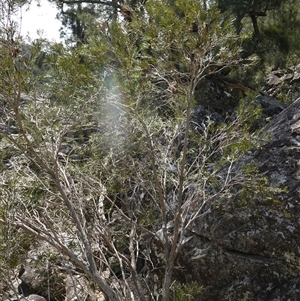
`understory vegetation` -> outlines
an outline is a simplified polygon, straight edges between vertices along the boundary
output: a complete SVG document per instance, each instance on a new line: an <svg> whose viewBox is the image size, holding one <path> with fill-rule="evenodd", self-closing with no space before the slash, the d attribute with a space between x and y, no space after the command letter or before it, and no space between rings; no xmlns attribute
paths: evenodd
<svg viewBox="0 0 300 301"><path fill-rule="evenodd" d="M252 7L240 1L159 0L137 1L81 1L73 2L56 0L63 26L64 43L51 43L45 39L30 41L20 36L15 15L19 6L26 5L26 1L8 0L0 4L0 262L0 292L12 286L15 272L28 257L29 253L44 246L39 252L41 267L47 262L53 275L81 275L89 281L89 290L102 292L108 300L193 300L201 294L202 284L181 282L177 260L183 247L190 241L190 230L196 220L201 219L215 202L222 200L229 202L248 195L260 197L273 191L254 165L239 165L243 156L269 138L264 136L260 125L265 123L261 108L255 101L267 73L273 69L298 65L299 40L296 30L299 26L298 1L252 1ZM232 96L233 102L229 105L220 98L204 104L198 96L203 91L201 87L212 83L222 83L224 90ZM61 294L51 295L51 300L64 300ZM53 283L62 280L53 276Z"/></svg>

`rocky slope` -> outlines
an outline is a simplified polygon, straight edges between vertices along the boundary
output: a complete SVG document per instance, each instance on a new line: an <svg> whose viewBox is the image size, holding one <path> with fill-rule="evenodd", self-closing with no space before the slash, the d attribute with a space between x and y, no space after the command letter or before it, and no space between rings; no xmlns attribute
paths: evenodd
<svg viewBox="0 0 300 301"><path fill-rule="evenodd" d="M257 163L260 171L264 172L272 186L283 189L268 199L248 196L243 202L221 202L222 210L219 202L212 206L212 210L204 217L199 218L191 229L193 237L185 251L182 255L181 262L190 273L185 273L186 281L195 280L204 286L204 293L198 300L240 300L275 301L299 300L300 296L300 181L300 99L297 99L294 103L280 113L266 128L271 138L269 142L249 156L246 160Z"/></svg>

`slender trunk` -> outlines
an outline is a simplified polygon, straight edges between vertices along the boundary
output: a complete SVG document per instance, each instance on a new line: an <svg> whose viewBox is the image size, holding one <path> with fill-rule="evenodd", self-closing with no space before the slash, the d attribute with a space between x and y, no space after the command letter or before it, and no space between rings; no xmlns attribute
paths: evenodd
<svg viewBox="0 0 300 301"><path fill-rule="evenodd" d="M172 267L168 267L165 271L164 280L162 290L162 301L169 301L170 295L170 289L172 281L173 267L172 265Z"/></svg>
<svg viewBox="0 0 300 301"><path fill-rule="evenodd" d="M179 179L178 196L177 207L175 216L174 220L173 239L171 245L169 249L169 241L164 241L169 251L166 258L167 265L166 266L163 284L162 291L162 301L169 301L170 295L170 290L172 281L172 277L175 263L179 247L180 239L180 229L182 226L182 208L184 201L183 197L184 183L186 176L186 166L188 146L189 138L190 124L192 103L195 87L194 81L192 81L187 94L187 102L186 115L185 126L184 143L182 153L182 157L180 167Z"/></svg>

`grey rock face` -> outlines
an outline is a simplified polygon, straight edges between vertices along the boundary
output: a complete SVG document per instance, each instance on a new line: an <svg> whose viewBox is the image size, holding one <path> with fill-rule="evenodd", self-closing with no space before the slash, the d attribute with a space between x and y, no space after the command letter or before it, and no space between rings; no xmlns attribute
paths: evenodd
<svg viewBox="0 0 300 301"><path fill-rule="evenodd" d="M282 189L269 198L256 197L250 194L245 196L244 200L222 200L212 205L211 211L204 216L199 217L190 229L193 238L187 244L179 259L180 264L185 267L184 277L186 281L196 281L205 288L200 300L238 300L277 301L300 300L300 155L300 98L276 116L266 129L271 138L269 142L264 145L262 149L254 152L250 157L246 159L257 164L261 172L264 172L272 187Z"/></svg>
<svg viewBox="0 0 300 301"><path fill-rule="evenodd" d="M264 95L260 95L256 97L255 102L259 104L262 108L262 110L263 114L267 117L271 117L278 114L284 110L286 106L280 103L276 98L269 96Z"/></svg>

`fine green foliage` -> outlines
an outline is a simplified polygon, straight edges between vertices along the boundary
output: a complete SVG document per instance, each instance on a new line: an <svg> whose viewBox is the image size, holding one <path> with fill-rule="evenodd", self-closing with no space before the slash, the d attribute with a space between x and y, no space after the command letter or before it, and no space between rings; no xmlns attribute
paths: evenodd
<svg viewBox="0 0 300 301"><path fill-rule="evenodd" d="M242 65L245 69L250 60L244 62L242 45L245 37L236 35L232 18L225 18L215 4L206 5L206 1L180 0L169 2L150 0L140 9L132 11L130 21L113 18L101 32L90 26L75 44L62 45L40 40L28 45L8 27L1 24L0 63L0 95L2 103L0 141L2 162L0 176L1 185L0 200L1 228L4 232L1 243L1 253L9 254L9 263L13 268L21 260L15 250L21 255L29 249L28 237L51 246L52 254L47 254L57 266L66 264L72 273L79 270L94 286L105 294L108 300L126 300L131 296L146 300L190 300L200 292L196 283L172 285L178 255L189 239L188 232L194 221L200 218L216 200L234 199L238 187L264 186L267 194L268 186L251 166L240 168L238 163L247 152L259 145L261 138L258 131L253 131L253 125L260 117L260 111L251 100L242 100L233 112L226 112L222 120L215 120L209 107L205 108L206 116L198 120L197 109L202 109L194 92L200 83ZM83 9L77 17L81 22L88 11ZM5 245L10 237L9 231L17 231L15 238ZM1 261L1 275L7 266ZM29 55L22 49L30 49Z"/></svg>
<svg viewBox="0 0 300 301"><path fill-rule="evenodd" d="M201 291L202 293L203 289L199 284L195 282L192 282L188 284L179 284L177 283L173 284L172 289L172 295L171 300L174 301L190 301L197 300L197 297L201 296Z"/></svg>

